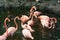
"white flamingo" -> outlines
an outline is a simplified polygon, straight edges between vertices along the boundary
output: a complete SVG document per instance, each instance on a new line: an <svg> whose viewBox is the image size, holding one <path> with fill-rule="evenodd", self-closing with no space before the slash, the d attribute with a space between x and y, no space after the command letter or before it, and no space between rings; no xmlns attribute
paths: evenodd
<svg viewBox="0 0 60 40"><path fill-rule="evenodd" d="M18 26L15 20L16 20L16 18L20 19L19 18L18 16L14 18L14 22L16 26L16 28L14 27L10 27L7 29L8 33L8 36L11 36L9 35L13 36L13 34L17 31L18 27ZM4 22L5 24L7 23L5 22ZM9 18L8 17L8 19L9 19ZM7 26L7 25L6 24L6 26Z"/></svg>
<svg viewBox="0 0 60 40"><path fill-rule="evenodd" d="M8 26L5 26L7 24L4 24L5 27L6 28L6 32L2 35L0 36L0 40L6 40L8 36L7 27ZM7 17L4 22L9 21L10 23L10 21Z"/></svg>

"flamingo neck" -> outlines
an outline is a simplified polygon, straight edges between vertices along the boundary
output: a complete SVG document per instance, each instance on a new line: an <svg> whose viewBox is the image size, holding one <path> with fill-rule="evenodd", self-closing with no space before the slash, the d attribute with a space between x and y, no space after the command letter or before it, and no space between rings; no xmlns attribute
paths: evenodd
<svg viewBox="0 0 60 40"><path fill-rule="evenodd" d="M10 22L10 20L7 16L7 18L5 18L4 23L4 27L6 28L6 32L4 34L7 38L8 34L8 30L7 26L6 21Z"/></svg>
<svg viewBox="0 0 60 40"><path fill-rule="evenodd" d="M17 16L14 20L14 22L16 26L16 31L18 29L18 25L16 21L17 17L18 18Z"/></svg>
<svg viewBox="0 0 60 40"><path fill-rule="evenodd" d="M30 14L29 18L33 19L33 15L36 10L36 7L34 5L30 10Z"/></svg>
<svg viewBox="0 0 60 40"><path fill-rule="evenodd" d="M7 30L7 25L5 20L4 25L4 26Z"/></svg>
<svg viewBox="0 0 60 40"><path fill-rule="evenodd" d="M4 35L8 36L8 33L7 28L8 30L6 22L8 20L5 20L4 22L4 26L6 29L6 33L5 31Z"/></svg>

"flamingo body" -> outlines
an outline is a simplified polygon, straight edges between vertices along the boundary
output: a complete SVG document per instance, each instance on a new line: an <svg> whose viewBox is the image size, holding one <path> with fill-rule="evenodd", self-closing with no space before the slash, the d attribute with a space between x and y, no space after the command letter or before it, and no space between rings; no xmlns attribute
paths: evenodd
<svg viewBox="0 0 60 40"><path fill-rule="evenodd" d="M34 22L33 20L29 20L27 23L28 25L33 26Z"/></svg>
<svg viewBox="0 0 60 40"><path fill-rule="evenodd" d="M23 16L19 19L23 22L24 22L28 20L29 18L29 17L25 15L21 15Z"/></svg>
<svg viewBox="0 0 60 40"><path fill-rule="evenodd" d="M43 26L43 27L46 26L44 27L49 27L49 20L50 18L48 16L44 15L40 16L39 16L41 23Z"/></svg>
<svg viewBox="0 0 60 40"><path fill-rule="evenodd" d="M31 28L32 27L27 24L22 24L24 25L21 25L23 29L27 29L32 32L33 32L35 31Z"/></svg>
<svg viewBox="0 0 60 40"><path fill-rule="evenodd" d="M14 27L10 27L6 30L8 30L8 35L14 36L12 35L16 32L16 28Z"/></svg>
<svg viewBox="0 0 60 40"><path fill-rule="evenodd" d="M0 36L0 40L6 40L6 38L7 38L5 34Z"/></svg>
<svg viewBox="0 0 60 40"><path fill-rule="evenodd" d="M29 38L34 39L31 34L31 33L28 29L24 29L23 28L22 33L25 38Z"/></svg>

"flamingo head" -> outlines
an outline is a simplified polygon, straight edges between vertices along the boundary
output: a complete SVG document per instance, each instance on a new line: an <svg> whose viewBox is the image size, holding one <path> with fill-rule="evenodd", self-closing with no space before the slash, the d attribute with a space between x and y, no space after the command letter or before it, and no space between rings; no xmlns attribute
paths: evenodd
<svg viewBox="0 0 60 40"><path fill-rule="evenodd" d="M10 22L10 19L8 19L8 22Z"/></svg>
<svg viewBox="0 0 60 40"><path fill-rule="evenodd" d="M7 16L6 20L9 22L10 22L10 20Z"/></svg>

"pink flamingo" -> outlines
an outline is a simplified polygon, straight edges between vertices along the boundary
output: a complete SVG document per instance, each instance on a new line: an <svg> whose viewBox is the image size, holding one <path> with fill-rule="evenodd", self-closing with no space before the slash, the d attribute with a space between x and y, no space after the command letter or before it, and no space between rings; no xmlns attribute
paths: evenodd
<svg viewBox="0 0 60 40"><path fill-rule="evenodd" d="M23 27L22 33L25 38L29 38L34 39L31 34L32 30L30 26L28 24L24 23L30 19L28 16L24 15L22 15L21 19L20 17L21 23L22 29ZM30 33L30 31L31 31L31 32Z"/></svg>
<svg viewBox="0 0 60 40"><path fill-rule="evenodd" d="M21 20L21 26L22 26L22 28L26 28L29 29L32 32L34 31L31 27L30 25L33 25L31 23L34 23L30 21L29 19L31 18L25 15L22 15L22 17L20 19ZM27 22L25 23L25 22ZM28 20L29 20L29 21ZM30 21L30 22L29 21ZM27 24L26 23L27 23ZM29 24L30 23L30 24Z"/></svg>
<svg viewBox="0 0 60 40"><path fill-rule="evenodd" d="M20 19L22 23L23 23L30 19L28 16L24 15L22 15L22 17Z"/></svg>
<svg viewBox="0 0 60 40"><path fill-rule="evenodd" d="M28 28L31 32L35 32L34 31L31 27L34 25L34 21L33 20L29 20L27 23L27 30Z"/></svg>
<svg viewBox="0 0 60 40"><path fill-rule="evenodd" d="M21 23L22 28L25 29L26 29L26 28L32 32L33 32L35 31L31 28L30 24L23 24Z"/></svg>
<svg viewBox="0 0 60 40"><path fill-rule="evenodd" d="M33 11L37 9L36 8L34 5L30 10L30 16L29 17L25 15L22 15L21 19L20 17L21 23L23 23L27 21L31 18L31 19L32 20L31 16L32 18L32 16L36 16L40 14L41 13L37 11L35 12ZM31 22L33 21L31 21L29 21Z"/></svg>
<svg viewBox="0 0 60 40"><path fill-rule="evenodd" d="M21 15L23 16L20 18L22 28L26 28L26 24L27 25L25 22L29 20L29 17L25 15Z"/></svg>
<svg viewBox="0 0 60 40"><path fill-rule="evenodd" d="M49 20L50 18L49 17L45 15L42 15L38 17L40 20L43 27L44 28L45 27L50 28L49 25Z"/></svg>
<svg viewBox="0 0 60 40"><path fill-rule="evenodd" d="M31 20L29 20L31 18L25 15L22 15L22 17L20 18L22 24L26 22L28 23L28 25L32 25L35 22L32 19ZM29 20L29 21L28 20Z"/></svg>
<svg viewBox="0 0 60 40"><path fill-rule="evenodd" d="M9 35L13 36L13 34L17 31L18 27L18 26L15 20L18 18L19 19L18 15L17 17L14 18L14 22L16 26L16 28L14 27L10 27L7 29L8 33L8 36L11 36ZM5 26L7 26L6 23L7 22L4 22ZM7 18L7 19L11 20L8 18Z"/></svg>
<svg viewBox="0 0 60 40"><path fill-rule="evenodd" d="M45 15L42 15L38 17L40 20L43 27L43 28L46 27L50 29L50 28L54 28L55 27L55 23L57 23L57 19L54 17L51 18ZM49 27L49 25L50 25L50 26Z"/></svg>
<svg viewBox="0 0 60 40"><path fill-rule="evenodd" d="M40 21L42 25L42 31L41 29L42 34L42 38L44 38L45 34L45 27L49 29L50 29L49 24L50 18L49 17L45 15L42 15L37 18L40 20Z"/></svg>
<svg viewBox="0 0 60 40"><path fill-rule="evenodd" d="M6 40L8 36L7 26L4 24L5 28L6 28L6 32L2 35L0 36L0 40ZM7 17L4 22L9 21L10 23L10 21Z"/></svg>
<svg viewBox="0 0 60 40"><path fill-rule="evenodd" d="M22 33L25 38L29 38L33 40L34 38L31 33L27 28L26 28L22 30Z"/></svg>
<svg viewBox="0 0 60 40"><path fill-rule="evenodd" d="M30 10L30 16L34 16L36 18L41 14L43 13L35 10L37 10L36 6L32 6L32 8Z"/></svg>
<svg viewBox="0 0 60 40"><path fill-rule="evenodd" d="M32 6L30 10L30 18L32 15L32 19L33 17L34 11L36 10L36 6Z"/></svg>

